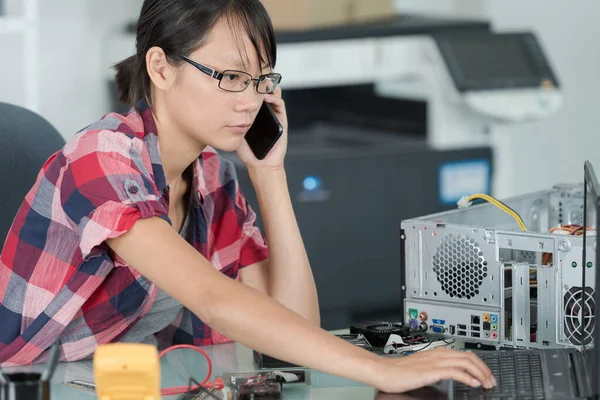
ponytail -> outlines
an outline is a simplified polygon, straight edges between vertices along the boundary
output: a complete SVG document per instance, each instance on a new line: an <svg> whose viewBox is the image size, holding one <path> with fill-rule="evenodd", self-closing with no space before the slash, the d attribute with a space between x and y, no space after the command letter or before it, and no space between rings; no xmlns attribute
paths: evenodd
<svg viewBox="0 0 600 400"><path fill-rule="evenodd" d="M140 100L147 97L145 88L147 75L145 71L145 63L140 62L136 54L114 65L117 74L115 78L119 101L124 104L135 107Z"/></svg>

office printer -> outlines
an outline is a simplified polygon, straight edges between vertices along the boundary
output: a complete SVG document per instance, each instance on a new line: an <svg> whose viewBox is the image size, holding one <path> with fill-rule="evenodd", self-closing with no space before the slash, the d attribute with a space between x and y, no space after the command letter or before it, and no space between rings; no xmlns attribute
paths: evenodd
<svg viewBox="0 0 600 400"><path fill-rule="evenodd" d="M514 165L518 164L511 151L511 143L519 139L510 129L518 124L550 117L560 109L563 99L559 82L538 38L531 31L496 33L485 23L440 20L437 25L430 20L421 31L415 27L426 22L408 17L404 23L348 29L346 40L338 28L327 35L325 31L310 34L282 36L285 41L280 46L278 69L285 78L282 83L292 126L309 123L315 119L339 121L357 126L379 127L404 135L415 135L437 149L477 146L490 146L496 154L496 174L493 188L496 195L503 197L513 194Z"/></svg>

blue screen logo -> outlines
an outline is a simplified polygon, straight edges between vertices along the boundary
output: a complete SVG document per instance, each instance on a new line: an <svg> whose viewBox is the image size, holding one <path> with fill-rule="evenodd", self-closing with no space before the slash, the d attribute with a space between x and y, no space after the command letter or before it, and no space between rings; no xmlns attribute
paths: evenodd
<svg viewBox="0 0 600 400"><path fill-rule="evenodd" d="M303 179L302 183L302 187L300 191L296 197L299 202L307 203L324 202L329 200L331 195L330 191L325 189L323 181L319 177L313 176L308 176Z"/></svg>
<svg viewBox="0 0 600 400"><path fill-rule="evenodd" d="M303 182L303 186L304 190L308 191L312 191L319 190L321 186L321 182L319 178L312 176L310 176L305 178Z"/></svg>

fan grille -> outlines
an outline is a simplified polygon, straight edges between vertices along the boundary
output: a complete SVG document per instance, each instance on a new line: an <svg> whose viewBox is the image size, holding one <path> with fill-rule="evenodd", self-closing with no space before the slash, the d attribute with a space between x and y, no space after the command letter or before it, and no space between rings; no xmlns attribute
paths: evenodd
<svg viewBox="0 0 600 400"><path fill-rule="evenodd" d="M487 276L487 263L484 259L483 254L477 242L473 239L467 236L458 235L456 236L451 234L445 237L433 257L433 270L437 277L443 291L451 297L464 298L470 299L479 294L479 288L484 280Z"/></svg>
<svg viewBox="0 0 600 400"><path fill-rule="evenodd" d="M575 345L589 344L592 340L594 332L594 312L595 308L594 293L594 289L590 287L585 287L586 296L584 303L582 298L583 292L581 287L574 286L570 288L568 292L564 294L564 331L566 339ZM584 329L583 336L581 332L582 323Z"/></svg>

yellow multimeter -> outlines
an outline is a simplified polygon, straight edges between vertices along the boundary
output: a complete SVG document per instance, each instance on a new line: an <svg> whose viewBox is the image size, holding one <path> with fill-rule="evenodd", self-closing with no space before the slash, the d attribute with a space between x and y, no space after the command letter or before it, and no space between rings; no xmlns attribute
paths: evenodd
<svg viewBox="0 0 600 400"><path fill-rule="evenodd" d="M151 345L132 343L113 343L99 346L95 352L93 362L96 391L99 400L161 400L160 377L160 364L156 347Z"/></svg>

